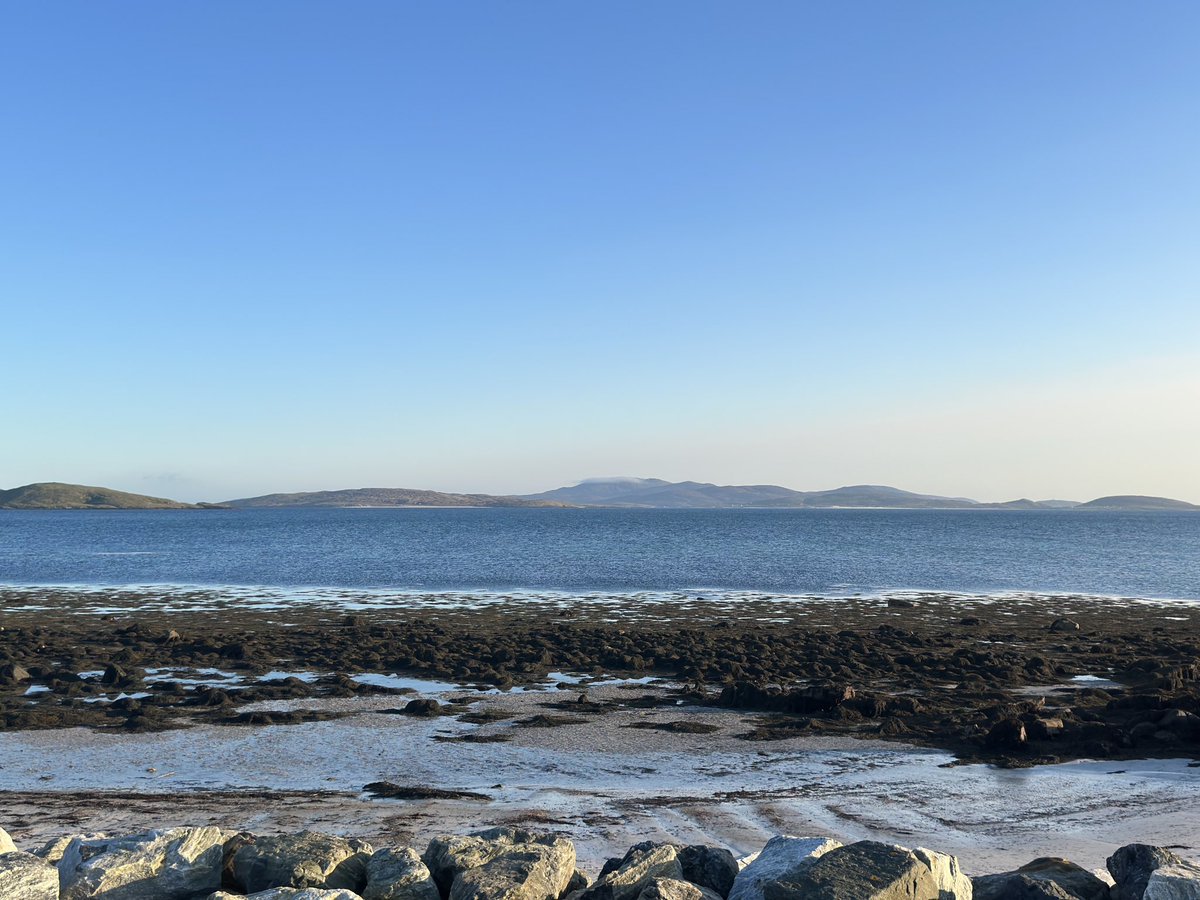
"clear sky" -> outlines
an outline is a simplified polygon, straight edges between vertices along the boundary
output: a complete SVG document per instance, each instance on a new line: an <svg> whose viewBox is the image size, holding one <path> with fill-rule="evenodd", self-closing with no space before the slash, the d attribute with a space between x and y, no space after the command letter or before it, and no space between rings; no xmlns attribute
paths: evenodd
<svg viewBox="0 0 1200 900"><path fill-rule="evenodd" d="M821 489L861 481L988 500L1146 493L1200 500L1200 4L1187 2L736 2L613 0L598 3L246 0L0 3L0 487L57 479L209 501L269 491L384 486L518 493L613 474Z"/></svg>

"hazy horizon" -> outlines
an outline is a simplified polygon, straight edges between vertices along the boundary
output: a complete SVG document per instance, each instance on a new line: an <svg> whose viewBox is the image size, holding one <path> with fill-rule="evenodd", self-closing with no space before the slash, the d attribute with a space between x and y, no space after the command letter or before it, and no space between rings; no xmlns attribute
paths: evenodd
<svg viewBox="0 0 1200 900"><path fill-rule="evenodd" d="M682 3L400 5L370 0L347 7L298 0L182 5L133 0L117 9L96 4L9 4L3 12L6 140L0 144L0 285L5 296L0 487L65 480L193 501L371 486L522 495L611 474L815 490L864 483L987 501L1149 494L1200 503L1200 119L1200 6L1186 3L903 4Z"/></svg>

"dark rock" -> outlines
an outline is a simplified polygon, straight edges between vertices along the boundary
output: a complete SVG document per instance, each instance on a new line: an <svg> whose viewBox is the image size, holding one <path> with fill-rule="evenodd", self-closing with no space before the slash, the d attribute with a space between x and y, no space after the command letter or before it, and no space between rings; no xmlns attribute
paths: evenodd
<svg viewBox="0 0 1200 900"><path fill-rule="evenodd" d="M1004 873L973 878L973 900L1077 900L1074 896L1055 883L1015 873Z"/></svg>
<svg viewBox="0 0 1200 900"><path fill-rule="evenodd" d="M1183 861L1169 849L1143 844L1130 844L1119 848L1106 861L1106 866L1116 883L1112 891L1113 900L1142 900L1149 879L1154 870L1165 866L1176 865Z"/></svg>
<svg viewBox="0 0 1200 900"><path fill-rule="evenodd" d="M442 709L441 704L436 699L428 698L420 698L409 701L403 708L404 713L409 715L423 717L435 717L441 715Z"/></svg>
<svg viewBox="0 0 1200 900"><path fill-rule="evenodd" d="M1080 630L1080 626L1078 622L1067 618L1058 618L1053 621L1049 627L1050 631L1059 633L1076 632Z"/></svg>

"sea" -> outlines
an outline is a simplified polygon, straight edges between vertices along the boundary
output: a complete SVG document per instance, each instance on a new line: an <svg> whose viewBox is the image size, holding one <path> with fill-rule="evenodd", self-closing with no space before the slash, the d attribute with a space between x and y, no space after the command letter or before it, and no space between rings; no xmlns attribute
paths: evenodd
<svg viewBox="0 0 1200 900"><path fill-rule="evenodd" d="M607 593L658 591L718 595L860 596L899 591L973 593L1036 592L1200 601L1200 513L1019 510L754 509L686 510L443 508L312 508L308 509L136 511L0 511L0 586L246 586L454 592Z"/></svg>

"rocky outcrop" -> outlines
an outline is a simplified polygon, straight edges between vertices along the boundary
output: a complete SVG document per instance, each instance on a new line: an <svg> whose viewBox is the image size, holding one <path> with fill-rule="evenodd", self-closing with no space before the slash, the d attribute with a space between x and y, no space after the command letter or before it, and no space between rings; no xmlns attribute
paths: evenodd
<svg viewBox="0 0 1200 900"><path fill-rule="evenodd" d="M75 837L64 849L58 864L62 900L188 900L220 888L224 842L233 834L214 827L178 828L123 837L105 838Z"/></svg>
<svg viewBox="0 0 1200 900"><path fill-rule="evenodd" d="M729 894L729 900L763 900L765 884L789 880L796 876L827 852L842 846L841 842L825 837L799 837L787 835L777 835L769 840L762 850L746 859L746 864L735 878Z"/></svg>
<svg viewBox="0 0 1200 900"><path fill-rule="evenodd" d="M228 865L230 879L235 887L249 894L282 887L336 889L360 892L367 882L367 862L373 851L370 845L364 842L316 832L302 832L298 834L254 838L241 844L231 855Z"/></svg>
<svg viewBox="0 0 1200 900"><path fill-rule="evenodd" d="M565 892L575 872L575 853L573 844L563 836L501 826L465 836L438 836L431 841L423 858L442 896L454 900L555 900Z"/></svg>
<svg viewBox="0 0 1200 900"><path fill-rule="evenodd" d="M376 851L368 860L366 869L367 879L363 895L364 900L440 900L440 894L428 868L416 851L410 848L389 848Z"/></svg>
<svg viewBox="0 0 1200 900"><path fill-rule="evenodd" d="M37 856L15 850L0 853L0 898L7 900L59 900L60 883L58 869Z"/></svg>
<svg viewBox="0 0 1200 900"><path fill-rule="evenodd" d="M958 873L956 860L952 866L943 855L872 841L862 841L828 851L810 865L785 880L769 881L763 885L764 900L972 900L971 884Z"/></svg>

